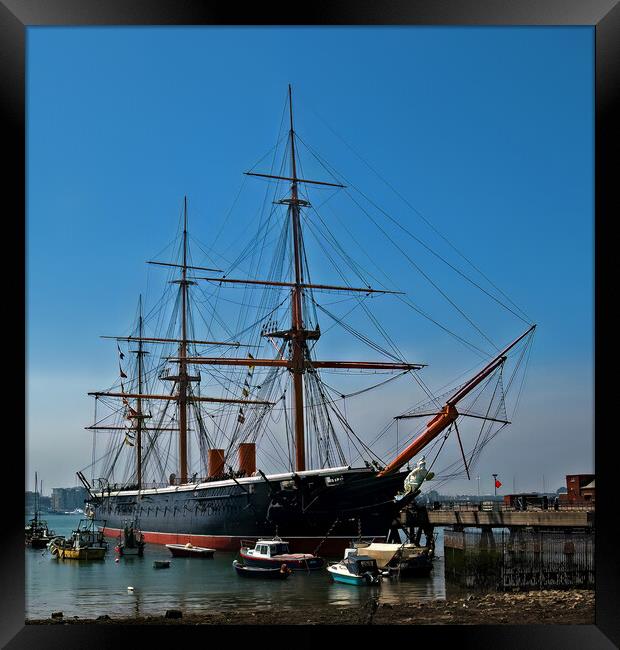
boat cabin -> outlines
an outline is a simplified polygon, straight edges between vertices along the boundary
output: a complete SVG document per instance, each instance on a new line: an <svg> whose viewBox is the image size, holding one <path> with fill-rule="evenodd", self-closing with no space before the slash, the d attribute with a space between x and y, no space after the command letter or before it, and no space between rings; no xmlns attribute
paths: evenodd
<svg viewBox="0 0 620 650"><path fill-rule="evenodd" d="M379 570L375 559L368 556L360 555L350 554L342 561L352 575L360 576L369 572L374 575L378 574Z"/></svg>
<svg viewBox="0 0 620 650"><path fill-rule="evenodd" d="M290 554L288 543L280 540L258 540L255 545L254 549L249 549L247 552L252 555L266 557L272 557Z"/></svg>

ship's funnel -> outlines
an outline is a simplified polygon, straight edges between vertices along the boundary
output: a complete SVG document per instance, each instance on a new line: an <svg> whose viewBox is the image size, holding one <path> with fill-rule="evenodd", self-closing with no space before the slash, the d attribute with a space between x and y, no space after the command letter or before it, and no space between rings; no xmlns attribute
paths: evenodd
<svg viewBox="0 0 620 650"><path fill-rule="evenodd" d="M250 476L256 472L256 450L255 443L239 443L239 467L240 471L244 472L246 476Z"/></svg>
<svg viewBox="0 0 620 650"><path fill-rule="evenodd" d="M224 449L208 449L208 477L215 477L220 476L224 474Z"/></svg>

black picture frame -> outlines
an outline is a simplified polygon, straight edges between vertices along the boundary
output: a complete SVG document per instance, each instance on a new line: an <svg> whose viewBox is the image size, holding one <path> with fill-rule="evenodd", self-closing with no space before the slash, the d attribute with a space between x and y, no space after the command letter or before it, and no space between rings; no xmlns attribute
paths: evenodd
<svg viewBox="0 0 620 650"><path fill-rule="evenodd" d="M594 625L565 626L426 626L340 630L347 636L338 643L410 643L437 647L451 641L465 647L520 648L607 648L620 646L617 549L612 529L613 470L616 463L612 450L614 425L605 427L604 413L614 409L612 364L616 355L604 326L614 316L604 310L606 296L613 295L611 257L613 221L617 219L618 181L614 173L620 166L618 127L620 83L620 0L422 0L344 1L325 4L305 4L298 14L291 7L248 5L241 10L231 3L169 0L0 0L0 86L2 114L2 146L5 162L3 199L9 198L11 207L4 210L5 282L13 292L5 310L13 330L9 335L14 356L6 367L12 413L25 414L23 396L25 329L20 315L25 314L25 267L10 262L6 252L20 242L25 251L25 33L28 26L43 25L396 25L559 25L589 25L595 28L595 355L595 461L597 484L596 538L596 617ZM265 628L239 626L216 629L180 626L60 625L46 626L24 625L24 571L22 491L25 450L9 451L11 439L19 439L23 430L18 424L5 427L5 460L2 473L7 490L5 495L6 515L1 537L0 641L6 648L96 648L132 644L174 647L213 643L232 645L265 643L308 647L335 634L328 629L291 627Z"/></svg>

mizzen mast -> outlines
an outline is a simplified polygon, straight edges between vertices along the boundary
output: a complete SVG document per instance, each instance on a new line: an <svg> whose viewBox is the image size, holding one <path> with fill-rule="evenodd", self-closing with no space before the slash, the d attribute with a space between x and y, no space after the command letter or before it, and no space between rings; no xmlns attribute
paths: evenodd
<svg viewBox="0 0 620 650"><path fill-rule="evenodd" d="M143 425L142 402L142 398L138 396L137 402L136 445L136 470L138 491L142 486L142 431ZM143 392L143 357L145 353L142 340L143 334L142 296L142 295L140 295L139 302L139 326L138 330L139 334L138 349L136 352L137 356L138 374L138 393L140 396Z"/></svg>

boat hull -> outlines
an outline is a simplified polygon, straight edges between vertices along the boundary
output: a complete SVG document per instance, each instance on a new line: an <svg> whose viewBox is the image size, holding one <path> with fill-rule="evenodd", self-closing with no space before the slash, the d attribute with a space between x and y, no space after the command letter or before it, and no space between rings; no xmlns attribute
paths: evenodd
<svg viewBox="0 0 620 650"><path fill-rule="evenodd" d="M46 548L48 544L51 540L51 538L32 538L26 541L26 545L34 549L42 549Z"/></svg>
<svg viewBox="0 0 620 650"><path fill-rule="evenodd" d="M359 586L367 585L368 586L380 584L378 582L373 582L363 575L354 575L338 569L333 565L327 568L327 569L334 582Z"/></svg>
<svg viewBox="0 0 620 650"><path fill-rule="evenodd" d="M170 565L171 566L169 561L157 561L157 560L153 562L153 568L158 569L163 569L170 568Z"/></svg>
<svg viewBox="0 0 620 650"><path fill-rule="evenodd" d="M185 557L211 559L214 555L214 549L202 547L194 547L188 548L184 545L180 544L166 544L166 546L170 552L174 557Z"/></svg>
<svg viewBox="0 0 620 650"><path fill-rule="evenodd" d="M125 547L121 545L115 548L116 553L120 556L137 556L142 557L144 552L144 546L142 545L135 547Z"/></svg>
<svg viewBox="0 0 620 650"><path fill-rule="evenodd" d="M358 586L366 584L363 578L356 576L348 576L339 574L331 573L331 576L334 581L339 583L356 585Z"/></svg>
<svg viewBox="0 0 620 650"><path fill-rule="evenodd" d="M284 580L291 574L287 571L283 571L279 568L249 567L242 564L235 560L233 562L233 566L238 575L247 578L257 579Z"/></svg>
<svg viewBox="0 0 620 650"><path fill-rule="evenodd" d="M278 535L288 540L292 552L320 553L334 556L340 555L352 539L360 537L377 540L384 539L403 504L393 499L402 488L405 472L378 478L375 472L345 469L322 474L287 475L284 480L271 477L223 481L158 490L104 492L92 503L97 517L107 520L104 534L117 538L127 518L139 520L143 538L146 542L158 544L192 544L222 550L239 551L242 540L251 540Z"/></svg>
<svg viewBox="0 0 620 650"><path fill-rule="evenodd" d="M325 564L325 560L321 557L301 558L293 558L286 556L276 556L272 558L262 557L257 557L243 552L243 549L239 554L245 565L252 567L275 568L279 568L282 564L286 564L289 569L296 570L317 570L323 568Z"/></svg>
<svg viewBox="0 0 620 650"><path fill-rule="evenodd" d="M52 546L50 549L52 554L60 559L79 560L99 560L104 559L107 550L103 548L99 549L89 549L85 548L81 549L67 549L60 547Z"/></svg>

